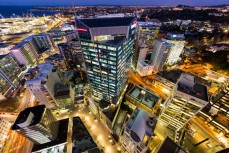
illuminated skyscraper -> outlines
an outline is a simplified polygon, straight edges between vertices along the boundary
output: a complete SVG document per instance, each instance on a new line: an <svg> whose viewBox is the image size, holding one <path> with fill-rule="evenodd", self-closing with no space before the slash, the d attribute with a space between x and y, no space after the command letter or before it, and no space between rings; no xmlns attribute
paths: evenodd
<svg viewBox="0 0 229 153"><path fill-rule="evenodd" d="M127 70L130 66L133 49L134 37L136 26L136 20L132 17L127 17L125 18L105 18L87 19L77 20L77 28L79 35L84 58L87 70L89 82L92 89L93 96L111 103L116 103L117 99L121 92L127 80Z"/></svg>
<svg viewBox="0 0 229 153"><path fill-rule="evenodd" d="M162 70L164 66L168 59L169 53L170 55L172 45L162 40L157 40L154 46L154 49L151 55L151 60L153 67L153 71L157 72Z"/></svg>
<svg viewBox="0 0 229 153"><path fill-rule="evenodd" d="M12 57L8 54L4 55L0 55L0 100L8 97L13 89L15 89L19 83L19 76L22 71Z"/></svg>
<svg viewBox="0 0 229 153"><path fill-rule="evenodd" d="M45 105L40 105L33 107L27 108L21 112L20 113L12 127L12 130L14 130L28 139L37 144L44 144L56 139L58 132L59 122L57 122L49 109L45 108Z"/></svg>
<svg viewBox="0 0 229 153"><path fill-rule="evenodd" d="M171 44L172 44L171 50L167 58L166 64L167 64L171 65L176 63L177 62L181 59L180 56L182 54L184 47L184 42L185 44L184 38L184 34L176 34L168 33L165 37L165 39L162 39L162 40Z"/></svg>

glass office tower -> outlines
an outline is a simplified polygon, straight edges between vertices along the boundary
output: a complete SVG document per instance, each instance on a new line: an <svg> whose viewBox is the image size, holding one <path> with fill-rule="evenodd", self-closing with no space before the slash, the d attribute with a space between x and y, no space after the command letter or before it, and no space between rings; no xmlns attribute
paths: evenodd
<svg viewBox="0 0 229 153"><path fill-rule="evenodd" d="M127 80L127 70L130 66L132 54L133 52L134 36L136 28L136 20L132 17L127 17L123 18L105 18L87 19L77 20L77 28L79 35L85 63L87 70L89 82L92 90L93 96L111 103L115 104L119 95L121 92Z"/></svg>

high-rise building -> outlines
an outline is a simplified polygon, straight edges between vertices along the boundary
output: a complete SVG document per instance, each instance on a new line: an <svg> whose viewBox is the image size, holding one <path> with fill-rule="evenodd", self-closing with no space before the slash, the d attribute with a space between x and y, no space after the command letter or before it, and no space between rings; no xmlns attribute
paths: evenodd
<svg viewBox="0 0 229 153"><path fill-rule="evenodd" d="M36 34L38 35L33 35L26 38L18 44L11 49L11 53L12 55L19 64L20 65L33 65L37 64L38 56L43 53L45 52L54 51L54 43L52 39L49 35L45 34Z"/></svg>
<svg viewBox="0 0 229 153"><path fill-rule="evenodd" d="M172 45L168 43L165 41L161 40L157 40L154 46L153 52L152 52L151 56L151 60L153 67L153 71L157 72L162 70L167 61L170 54Z"/></svg>
<svg viewBox="0 0 229 153"><path fill-rule="evenodd" d="M152 48L153 49L154 44L157 38L159 31L159 27L154 25L149 24L151 23L145 22L138 22L138 41L143 42L148 45L149 49L149 52Z"/></svg>
<svg viewBox="0 0 229 153"><path fill-rule="evenodd" d="M10 54L11 52L12 57L14 57L16 61L17 61L19 65L35 65L37 62L38 57L37 48L33 39L31 38L33 37L29 37L25 39L21 42L12 48Z"/></svg>
<svg viewBox="0 0 229 153"><path fill-rule="evenodd" d="M14 130L28 139L37 144L44 144L56 139L58 132L58 127L59 125L49 109L45 108L45 105L40 105L33 107L27 108L21 112L20 113L12 127L12 130Z"/></svg>
<svg viewBox="0 0 229 153"><path fill-rule="evenodd" d="M181 128L193 117L202 109L208 104L208 90L207 86L206 86L196 83L196 77L189 74L183 73L182 73L170 96L165 103L165 105L159 119L159 121L163 123L170 128L175 130L179 130Z"/></svg>
<svg viewBox="0 0 229 153"><path fill-rule="evenodd" d="M88 75L88 79L92 90L93 96L111 103L116 103L117 99L124 87L127 81L127 71L130 66L133 49L135 31L136 27L136 20L132 17L127 17L123 18L105 18L87 19L77 20L77 28L79 35L85 63L86 65Z"/></svg>
<svg viewBox="0 0 229 153"><path fill-rule="evenodd" d="M171 50L168 57L167 58L166 64L172 65L173 64L174 64L180 60L180 55L182 54L184 47L184 42L185 44L184 38L184 34L175 34L169 33L165 36L164 40L163 38L162 40L167 42L171 44L172 44Z"/></svg>
<svg viewBox="0 0 229 153"><path fill-rule="evenodd" d="M0 55L0 100L3 99L7 98L10 94L13 88L14 90L19 84L19 80L20 76L19 76L22 71L18 66L17 64L12 57L8 54L4 55Z"/></svg>
<svg viewBox="0 0 229 153"><path fill-rule="evenodd" d="M157 38L159 31L159 27L154 25L149 22L138 22L137 25L138 26L137 31L137 35L134 53L133 58L133 59L132 63L134 68L138 67L137 66L138 61L139 63L138 57L139 59L140 55L142 48L142 44L143 44L147 45L146 52L146 54L151 52L153 48L155 42Z"/></svg>
<svg viewBox="0 0 229 153"><path fill-rule="evenodd" d="M3 119L0 118L0 152L1 152L6 140L8 136L9 131L11 126L11 124Z"/></svg>
<svg viewBox="0 0 229 153"><path fill-rule="evenodd" d="M146 60L146 57L148 49L148 45L147 45L143 43L140 48L138 60L136 68L136 70L140 75L141 76L143 77L144 76L152 75L153 67L153 66L150 61Z"/></svg>
<svg viewBox="0 0 229 153"><path fill-rule="evenodd" d="M148 49L148 45L144 44L143 43L140 47L140 49L138 59L138 63L140 61L144 61L146 58L147 53Z"/></svg>
<svg viewBox="0 0 229 153"><path fill-rule="evenodd" d="M54 66L48 63L44 63L46 64L40 64L36 67L32 69L28 72L25 84L30 91L40 103L46 105L46 107L50 109L54 109L57 108L58 104L55 99L54 94L55 84L60 83L62 83L58 72Z"/></svg>
<svg viewBox="0 0 229 153"><path fill-rule="evenodd" d="M78 68L82 67L83 59L83 55L80 45L80 41L78 39L74 39L71 41L66 43L62 43L58 44L59 51L62 56L63 56L68 67L72 69L74 68Z"/></svg>
<svg viewBox="0 0 229 153"><path fill-rule="evenodd" d="M148 146L151 140L155 127L156 127L157 119L152 117L149 113L143 110L136 108L134 112L131 115L131 116L126 125L122 139L122 146L127 153L144 153L148 150Z"/></svg>
<svg viewBox="0 0 229 153"><path fill-rule="evenodd" d="M38 54L42 54L43 52L54 51L55 46L54 42L50 36L46 34L36 34L38 35L33 35L31 36L32 38L35 42L35 44L38 50L37 51Z"/></svg>

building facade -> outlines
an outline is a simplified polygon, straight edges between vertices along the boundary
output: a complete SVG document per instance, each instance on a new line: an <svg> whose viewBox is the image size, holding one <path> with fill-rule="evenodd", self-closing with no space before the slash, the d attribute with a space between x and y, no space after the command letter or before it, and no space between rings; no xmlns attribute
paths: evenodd
<svg viewBox="0 0 229 153"><path fill-rule="evenodd" d="M40 64L36 67L33 70L38 74L30 78L31 74L28 74L27 80L25 83L25 84L30 91L35 97L39 102L40 104L44 104L47 108L52 109L54 109L58 107L58 104L54 96L54 94L55 84L60 83L62 83L58 72L54 66L48 63L44 64Z"/></svg>
<svg viewBox="0 0 229 153"><path fill-rule="evenodd" d="M19 84L19 81L20 75L22 71L12 57L8 54L4 55L0 55L0 100L3 99L8 98L6 97L10 96L11 91L16 88Z"/></svg>
<svg viewBox="0 0 229 153"><path fill-rule="evenodd" d="M133 59L132 63L134 68L136 68L139 60L137 59L140 57L140 53L142 48L142 44L148 45L147 46L146 54L151 52L154 46L154 44L157 38L159 31L159 27L154 25L149 22L138 22L137 25L137 32L135 48L134 52Z"/></svg>
<svg viewBox="0 0 229 153"><path fill-rule="evenodd" d="M12 127L12 131L13 130L17 132L31 141L37 144L44 144L56 139L58 133L58 129L59 125L49 109L46 108L45 105L41 105L33 107L27 108L21 112L20 113Z"/></svg>
<svg viewBox="0 0 229 153"><path fill-rule="evenodd" d="M193 117L202 109L208 104L208 91L207 87L196 83L195 81L196 77L189 74L183 73L180 77L172 92L170 96L167 100L160 116L159 121L164 124L168 127L174 130L178 130L181 128Z"/></svg>
<svg viewBox="0 0 229 153"><path fill-rule="evenodd" d="M168 43L172 44L171 50L167 58L166 64L171 65L176 63L181 59L180 57L183 52L185 40L184 42L184 34L175 34L169 33L164 37L166 38L162 39L164 41Z"/></svg>
<svg viewBox="0 0 229 153"><path fill-rule="evenodd" d="M87 69L88 77L89 82L92 89L93 96L102 99L111 103L116 103L118 97L123 89L125 84L127 80L127 71L130 67L131 59L133 51L134 38L136 26L136 20L132 17L127 17L125 18L108 18L86 19L78 20L77 22L79 35L85 63Z"/></svg>
<svg viewBox="0 0 229 153"><path fill-rule="evenodd" d="M153 71L156 72L161 71L168 60L168 58L170 54L172 46L172 45L168 43L165 41L161 40L157 40L154 47L153 51L151 55L151 62L153 66Z"/></svg>
<svg viewBox="0 0 229 153"><path fill-rule="evenodd" d="M9 131L11 126L12 125L8 122L0 118L0 151L1 153L3 146L4 148L5 141L7 140Z"/></svg>

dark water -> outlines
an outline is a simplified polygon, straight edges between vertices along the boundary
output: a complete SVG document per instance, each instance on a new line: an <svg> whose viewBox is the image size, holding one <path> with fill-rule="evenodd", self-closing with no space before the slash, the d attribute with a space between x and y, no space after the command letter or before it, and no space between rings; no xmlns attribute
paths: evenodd
<svg viewBox="0 0 229 153"><path fill-rule="evenodd" d="M52 15L56 13L58 13L58 12L42 11L32 11L30 10L34 8L34 6L1 6L0 4L0 13L4 18L8 18L12 16L13 14L21 16L23 16L23 14L29 14L31 11L32 13L35 17L40 16L47 15L45 16L50 15Z"/></svg>

